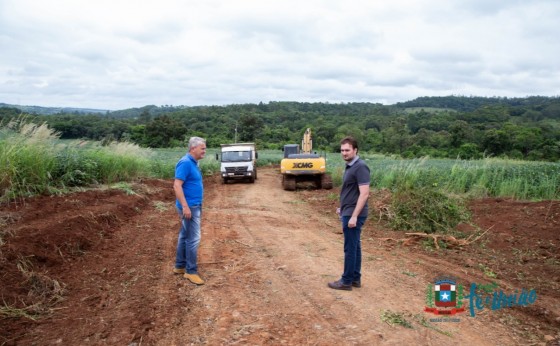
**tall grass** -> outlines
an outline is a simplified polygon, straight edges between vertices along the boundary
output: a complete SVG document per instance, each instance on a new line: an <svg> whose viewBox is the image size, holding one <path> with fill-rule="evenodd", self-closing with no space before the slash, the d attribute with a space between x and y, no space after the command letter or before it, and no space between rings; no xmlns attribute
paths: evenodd
<svg viewBox="0 0 560 346"><path fill-rule="evenodd" d="M18 197L51 192L74 186L81 186L98 183L113 183L119 181L135 179L139 177L153 176L151 160L153 154L151 150L143 149L134 144L128 143L111 143L106 146L76 141L60 141L57 133L50 129L44 124L40 125L29 123L24 117L6 124L0 124L0 200L10 200Z"/></svg>
<svg viewBox="0 0 560 346"><path fill-rule="evenodd" d="M187 153L187 148L160 148L158 149L152 149L153 153L154 153L151 160L151 170L153 175L162 178L173 178L175 166L178 160ZM205 158L199 161L199 165L204 175L210 175L220 170L220 162L216 158L216 154L220 150L217 148L208 148ZM279 164L282 158L282 152L278 150L260 150L258 153L258 158L256 162L258 167L266 166L275 164Z"/></svg>
<svg viewBox="0 0 560 346"><path fill-rule="evenodd" d="M114 143L104 146L96 142L70 141L60 141L58 135L44 124L38 125L27 122L22 118L4 125L0 124L0 201L20 196L44 193L73 186L82 186L94 183L112 183L131 180L141 177L173 178L176 162L187 152L187 148L161 149L144 149L130 143ZM529 200L550 199L560 199L560 163L523 161L489 158L474 161L425 158L406 160L368 154L361 156L370 166L372 187L395 190L400 187L413 188L432 187L448 193L475 196L498 196ZM327 171L332 175L335 186L341 185L345 164L338 153L327 153ZM218 149L210 148L200 164L203 174L209 175L219 170L219 163L215 157ZM260 150L257 166L279 164L283 156L281 150Z"/></svg>
<svg viewBox="0 0 560 346"><path fill-rule="evenodd" d="M395 191L398 187L416 188L425 187L434 187L449 193L478 197L493 196L527 200L560 199L560 163L525 161L491 158L476 160L431 159L427 158L405 160L391 158L378 155L365 155L364 158L370 168L372 186L376 188L387 188ZM344 162L335 159L331 161L330 167L335 183L342 177Z"/></svg>
<svg viewBox="0 0 560 346"><path fill-rule="evenodd" d="M83 154L85 160L96 162L96 176L98 181L105 183L112 183L122 181L129 181L139 177L148 176L150 173L150 158L153 153L149 150L141 148L135 144L124 142L113 142L106 146L102 146L94 150L85 151Z"/></svg>
<svg viewBox="0 0 560 346"><path fill-rule="evenodd" d="M0 127L0 196L11 196L40 193L45 192L50 184L51 177L50 173L55 165L56 140L59 136L44 124L40 125L27 123L22 119L18 119Z"/></svg>
<svg viewBox="0 0 560 346"><path fill-rule="evenodd" d="M184 148L164 148L152 149L153 154L151 158L150 165L151 176L154 177L166 179L174 177L176 163L188 152L186 147ZM199 166L204 176L205 175L210 175L220 170L220 163L216 160L215 155L218 150L214 148L209 148L206 153L205 158L199 160Z"/></svg>
<svg viewBox="0 0 560 346"><path fill-rule="evenodd" d="M277 150L260 150L259 152L258 150L258 155L257 166L262 167L262 166L275 165L279 165L283 157L283 153L281 151Z"/></svg>
<svg viewBox="0 0 560 346"><path fill-rule="evenodd" d="M443 192L474 197L506 197L527 200L560 199L560 163L526 161L491 158L474 160L431 159L427 157L416 159L406 159L394 158L377 154L359 154L366 161L371 171L371 181L372 187L380 189L385 188L393 190L400 188L411 188L432 187ZM341 186L345 164L339 153L327 153L327 171L332 175L334 186ZM282 158L282 152L278 150L260 150L259 155L258 165L279 164Z"/></svg>

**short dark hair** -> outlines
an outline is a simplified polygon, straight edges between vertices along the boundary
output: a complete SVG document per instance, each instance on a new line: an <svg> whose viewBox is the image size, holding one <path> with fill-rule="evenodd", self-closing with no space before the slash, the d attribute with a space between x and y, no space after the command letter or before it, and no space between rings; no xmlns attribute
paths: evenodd
<svg viewBox="0 0 560 346"><path fill-rule="evenodd" d="M353 149L358 149L358 145L357 140L350 136L347 136L340 141L340 145L346 144L350 144L351 145Z"/></svg>

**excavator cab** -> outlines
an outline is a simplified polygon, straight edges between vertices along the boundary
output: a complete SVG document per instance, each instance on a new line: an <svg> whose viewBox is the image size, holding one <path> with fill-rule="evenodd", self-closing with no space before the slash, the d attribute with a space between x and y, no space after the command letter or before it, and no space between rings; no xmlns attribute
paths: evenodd
<svg viewBox="0 0 560 346"><path fill-rule="evenodd" d="M295 154L299 154L299 145L295 144L288 144L283 147L284 157L284 158L288 158L291 155Z"/></svg>

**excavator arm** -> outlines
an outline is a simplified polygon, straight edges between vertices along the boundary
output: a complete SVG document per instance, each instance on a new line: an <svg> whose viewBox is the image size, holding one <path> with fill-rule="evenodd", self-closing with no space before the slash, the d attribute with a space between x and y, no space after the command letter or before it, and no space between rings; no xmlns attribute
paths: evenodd
<svg viewBox="0 0 560 346"><path fill-rule="evenodd" d="M307 128L304 134L302 142L302 153L307 154L313 153L312 152L312 140L311 129L309 128Z"/></svg>

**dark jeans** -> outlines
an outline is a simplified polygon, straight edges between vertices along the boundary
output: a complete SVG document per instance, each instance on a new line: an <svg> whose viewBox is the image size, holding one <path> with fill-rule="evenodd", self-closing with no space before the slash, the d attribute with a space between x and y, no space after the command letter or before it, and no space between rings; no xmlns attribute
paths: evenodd
<svg viewBox="0 0 560 346"><path fill-rule="evenodd" d="M366 217L358 217L356 227L352 228L348 228L348 223L351 217L349 216L342 216L342 222L344 237L344 271L342 277L342 284L349 285L354 281L361 281L361 265L362 261L361 244L361 229L366 220Z"/></svg>

